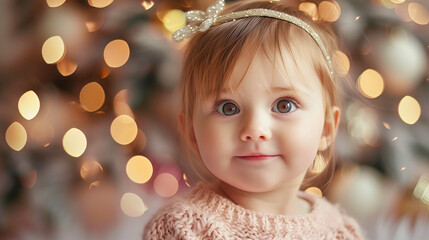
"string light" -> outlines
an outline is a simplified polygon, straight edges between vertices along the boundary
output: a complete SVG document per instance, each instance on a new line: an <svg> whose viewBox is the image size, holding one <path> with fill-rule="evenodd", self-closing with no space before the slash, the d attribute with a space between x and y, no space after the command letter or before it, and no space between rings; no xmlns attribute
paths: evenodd
<svg viewBox="0 0 429 240"><path fill-rule="evenodd" d="M136 138L138 130L137 125L134 120L134 119L127 115L121 115L117 117L112 121L111 128L110 127L112 137L116 142L122 145L126 145L132 142Z"/></svg>
<svg viewBox="0 0 429 240"><path fill-rule="evenodd" d="M401 99L401 100L398 106L398 112L400 117L402 121L410 125L412 125L416 123L420 117L421 113L421 110L420 105L417 100L410 96L406 96Z"/></svg>
<svg viewBox="0 0 429 240"><path fill-rule="evenodd" d="M65 55L65 46L63 41L61 37L59 36L55 36L48 38L44 43L42 47L42 54L43 58L47 64L54 64L60 61Z"/></svg>
<svg viewBox="0 0 429 240"><path fill-rule="evenodd" d="M117 68L122 66L128 61L130 54L130 50L128 45L126 41L119 39L111 41L107 44L104 50L104 59L107 65L112 68Z"/></svg>
<svg viewBox="0 0 429 240"><path fill-rule="evenodd" d="M88 0L89 5L96 8L104 8L110 5L114 0Z"/></svg>
<svg viewBox="0 0 429 240"><path fill-rule="evenodd" d="M384 89L384 82L382 76L376 71L372 69L367 69L359 76L358 81L358 88L362 95L366 97L371 99L376 98L381 95Z"/></svg>
<svg viewBox="0 0 429 240"><path fill-rule="evenodd" d="M103 88L99 83L95 82L92 82L87 84L81 89L79 97L81 105L86 111L90 112L94 112L101 108L104 103L105 99L105 93Z"/></svg>
<svg viewBox="0 0 429 240"><path fill-rule="evenodd" d="M18 151L22 150L22 149L25 145L27 141L27 134L25 129L20 123L16 122L14 122L8 127L6 131L5 138L7 143L13 150Z"/></svg>
<svg viewBox="0 0 429 240"><path fill-rule="evenodd" d="M144 213L147 209L147 208L143 201L137 194L128 192L128 193L123 194L123 195L120 202L120 206L124 214L125 214L130 217L139 217L144 214Z"/></svg>
<svg viewBox="0 0 429 240"><path fill-rule="evenodd" d="M63 147L67 154L68 154L73 157L78 157L82 155L85 151L87 146L87 142L85 134L80 130L76 128L70 128L65 134L63 138Z"/></svg>
<svg viewBox="0 0 429 240"><path fill-rule="evenodd" d="M145 10L149 10L154 4L154 2L152 1L145 1L145 0L140 4L143 6Z"/></svg>
<svg viewBox="0 0 429 240"><path fill-rule="evenodd" d="M339 5L336 1L323 1L319 4L318 8L320 17L324 20L328 22L334 22L338 20L341 14L341 9Z"/></svg>
<svg viewBox="0 0 429 240"><path fill-rule="evenodd" d="M18 109L20 113L25 119L30 120L34 118L38 113L40 108L40 103L39 99L37 95L34 91L30 90L23 94L20 98L18 102Z"/></svg>
<svg viewBox="0 0 429 240"><path fill-rule="evenodd" d="M58 7L62 5L66 0L46 0L48 6L52 8Z"/></svg>
<svg viewBox="0 0 429 240"><path fill-rule="evenodd" d="M131 181L140 184L146 183L152 176L153 172L153 168L151 162L146 157L139 155L133 157L127 162L126 167L126 172Z"/></svg>

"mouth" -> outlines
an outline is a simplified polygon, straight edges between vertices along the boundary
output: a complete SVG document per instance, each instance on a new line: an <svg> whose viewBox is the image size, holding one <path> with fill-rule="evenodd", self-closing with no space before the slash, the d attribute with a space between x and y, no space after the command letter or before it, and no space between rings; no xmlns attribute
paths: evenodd
<svg viewBox="0 0 429 240"><path fill-rule="evenodd" d="M239 159L249 161L259 161L268 160L276 157L279 155L274 155L256 154L251 154L253 155L249 155L235 156Z"/></svg>

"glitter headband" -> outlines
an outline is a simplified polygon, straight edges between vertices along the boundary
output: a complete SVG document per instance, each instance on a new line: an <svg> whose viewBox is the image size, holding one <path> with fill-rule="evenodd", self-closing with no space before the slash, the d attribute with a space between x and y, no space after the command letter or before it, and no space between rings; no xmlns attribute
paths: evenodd
<svg viewBox="0 0 429 240"><path fill-rule="evenodd" d="M184 27L174 32L173 37L174 40L179 42L187 39L198 32L204 32L209 29L213 25L217 25L243 18L252 17L267 17L281 20L289 22L299 27L307 32L314 40L321 50L328 66L331 79L334 79L334 73L331 59L327 51L325 46L316 31L308 24L304 21L298 18L283 12L267 9L258 8L235 12L228 13L223 15L218 15L224 8L225 4L224 0L217 0L207 8L206 12L198 10L192 10L185 13L185 16L188 24Z"/></svg>

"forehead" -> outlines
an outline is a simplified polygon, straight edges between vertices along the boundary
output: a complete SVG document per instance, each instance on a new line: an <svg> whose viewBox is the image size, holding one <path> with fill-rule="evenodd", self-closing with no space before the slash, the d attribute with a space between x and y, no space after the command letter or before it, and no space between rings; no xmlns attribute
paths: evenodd
<svg viewBox="0 0 429 240"><path fill-rule="evenodd" d="M293 49L289 46L280 46L277 48L259 48L253 56L249 52L243 51L238 58L233 68L230 77L225 82L222 91L233 91L241 85L246 78L258 78L257 84L261 87L270 88L285 88L307 93L321 90L321 83L310 55L306 53L303 48L298 51Z"/></svg>

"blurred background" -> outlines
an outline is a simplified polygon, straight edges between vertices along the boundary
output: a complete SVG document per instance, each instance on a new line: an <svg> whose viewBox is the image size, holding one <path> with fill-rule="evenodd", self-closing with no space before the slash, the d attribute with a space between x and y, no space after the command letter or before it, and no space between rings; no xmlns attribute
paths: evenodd
<svg viewBox="0 0 429 240"><path fill-rule="evenodd" d="M163 203L188 192L195 179L185 162L186 156L177 128L177 105L175 89L180 71L181 57L185 44L171 41L171 33L185 25L184 12L191 9L206 9L212 2L207 0L1 0L0 8L0 239L141 239L145 223ZM316 19L332 22L344 45L333 57L343 77L343 114L337 142L338 169L330 186L325 192L314 187L306 190L338 203L361 224L369 239L425 239L429 233L429 19L429 0L358 0L318 1L301 1L300 9Z"/></svg>

